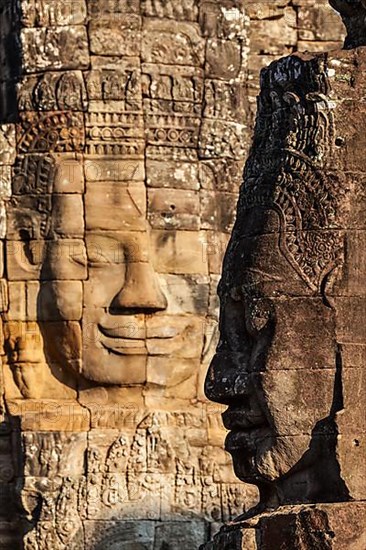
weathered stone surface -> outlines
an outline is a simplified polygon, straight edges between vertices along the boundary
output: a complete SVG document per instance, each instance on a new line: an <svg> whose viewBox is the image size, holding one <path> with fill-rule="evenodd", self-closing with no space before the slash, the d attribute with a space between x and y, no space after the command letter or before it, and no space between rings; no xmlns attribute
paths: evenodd
<svg viewBox="0 0 366 550"><path fill-rule="evenodd" d="M109 182L107 181L120 182L126 181L128 182L144 180L145 173L144 170L144 163L141 161L121 160L91 159L86 161L84 165L86 181L91 182Z"/></svg>
<svg viewBox="0 0 366 550"><path fill-rule="evenodd" d="M193 274L207 274L207 262L204 254L205 236L205 232L187 231L175 231L153 230L151 234L153 259L154 266L158 273Z"/></svg>
<svg viewBox="0 0 366 550"><path fill-rule="evenodd" d="M2 125L0 129L0 165L12 165L15 160L15 129L14 125L8 124L6 125Z"/></svg>
<svg viewBox="0 0 366 550"><path fill-rule="evenodd" d="M68 110L77 111L85 111L87 107L87 101L86 90L82 72L80 71L68 71L66 72L46 72L41 76L29 76L24 78L18 85L18 104L21 111L33 110L46 111L53 111L57 110L64 111Z"/></svg>
<svg viewBox="0 0 366 550"><path fill-rule="evenodd" d="M364 192L364 178L347 179L347 171L363 172L363 134L358 121L363 117L363 82L357 69L360 50L324 54L298 54L276 61L261 72L261 86L253 143L244 171L244 183L240 190L236 220L225 256L219 291L220 303L220 341L205 381L206 396L229 408L222 414L225 427L230 430L224 445L232 456L236 475L243 481L256 485L261 490L260 505L250 514L227 525L203 549L239 548L260 549L287 547L295 549L364 547L366 534L362 519L365 513L365 484L359 473L366 471L364 394L366 389L364 373L364 350L366 339L363 320L365 315L364 281L366 276L364 261L363 219L356 221L360 229L354 230L354 208ZM349 33L346 42L347 49L364 43L364 6L360 1L351 6L342 1L330 3L341 12ZM349 73L359 76L354 82L348 78ZM342 77L340 67L347 67ZM352 94L356 84L357 98ZM315 34L309 38L325 38Z"/></svg>
<svg viewBox="0 0 366 550"><path fill-rule="evenodd" d="M152 189L148 191L148 204L149 214L148 218L151 226L155 229L177 229L200 230L200 198L198 193L193 191L161 188L163 189Z"/></svg>
<svg viewBox="0 0 366 550"><path fill-rule="evenodd" d="M92 20L89 27L91 53L98 55L125 56L133 56L140 53L141 47L141 17L130 14L119 14L117 18L113 15L105 16L107 15L100 16Z"/></svg>
<svg viewBox="0 0 366 550"><path fill-rule="evenodd" d="M216 286L231 227L252 125L259 67L296 48L323 49L338 42L339 27L315 1L257 3L234 0L140 0L22 0L1 6L0 59L1 124L0 133L0 237L6 241L0 248L1 304L0 350L2 355L0 415L12 426L0 431L0 539L7 548L96 550L110 546L157 549L201 545L222 521L229 521L257 502L257 490L236 481L228 455L223 450L222 406L204 404L203 379L218 339ZM269 376L254 379L273 398L267 416L279 420L279 401L285 402L288 411L281 423L281 434L296 420L296 435L278 437L279 445L266 436L261 445L276 467L260 464L267 476L287 467L286 449L298 457L307 443L309 427L312 413L301 415L301 406L318 383L328 385L317 401L317 414L323 414L331 398L328 324L321 325L322 306L314 307L310 316L324 336L298 343L289 374L277 366L281 338L293 342L303 325L290 320L305 307L295 300L298 288L303 299L312 292L302 280L289 303L278 304L277 314L281 316L288 305L292 318L277 330ZM356 64L344 57L338 67L329 60L331 86L350 100L337 122L347 143L350 170L364 169L356 144L357 122L351 111L359 100ZM359 433L344 435L346 423L338 417L341 438L336 446L341 469L353 495L363 495L362 475L351 470L356 461L361 473L364 442ZM342 348L345 375L344 398L348 408L363 397L363 354L349 341L344 324ZM365 196L359 172L347 176L356 198L351 227L364 230ZM350 299L362 288L362 270L339 276L333 290L335 298ZM361 261L357 254L363 235L344 234L352 261ZM302 392L308 364L315 366L306 391ZM344 148L338 139L339 153L334 170L342 167ZM26 533L21 544L8 520L18 517L17 536ZM279 225L260 250L269 251ZM293 260L298 261L297 242L290 241ZM364 424L356 413L352 420L357 428ZM360 371L356 378L349 377L348 371ZM291 393L283 380L291 380Z"/></svg>
<svg viewBox="0 0 366 550"><path fill-rule="evenodd" d="M86 173L87 171L80 158L76 158L63 154L58 155L54 155L56 163L56 172L54 182L54 189L55 193L84 193L85 189L84 176L84 168Z"/></svg>
<svg viewBox="0 0 366 550"><path fill-rule="evenodd" d="M176 162L168 161L162 164L160 161L148 160L147 163L147 186L155 188L163 188L186 189L199 190L198 164L185 162Z"/></svg>
<svg viewBox="0 0 366 550"><path fill-rule="evenodd" d="M23 29L21 36L24 59L24 68L25 72L30 73L36 72L40 70L79 69L87 68L89 61L88 41L85 27L81 26L58 26L47 28L31 28Z"/></svg>
<svg viewBox="0 0 366 550"><path fill-rule="evenodd" d="M269 514L264 513L246 521L235 523L220 532L211 543L201 547L210 550L217 548L224 550L239 549L244 548L249 550L270 549L275 544L279 547L283 545L292 550L310 550L317 547L326 549L344 550L350 543L355 550L361 550L364 546L365 541L364 518L366 513L364 505L357 503L342 503L340 504L319 504L312 507L306 506L280 507L275 513Z"/></svg>
<svg viewBox="0 0 366 550"><path fill-rule="evenodd" d="M38 303L37 310L39 321L58 321L62 320L69 321L77 321L81 319L82 315L82 281L68 281L60 280L41 283L39 291Z"/></svg>
<svg viewBox="0 0 366 550"><path fill-rule="evenodd" d="M134 182L127 184L120 182L100 182L96 185L88 181L86 185L85 204L85 213L86 229L91 230L142 230L146 228L146 190L143 184ZM97 203L99 208L94 208Z"/></svg>
<svg viewBox="0 0 366 550"><path fill-rule="evenodd" d="M163 63L177 65L202 66L204 62L205 50L205 42L200 33L198 25L190 24L183 22L163 21L153 21L148 19L144 19L142 43L142 61L150 63Z"/></svg>
<svg viewBox="0 0 366 550"><path fill-rule="evenodd" d="M26 245L20 241L7 241L7 267L8 271L7 276L10 281L15 280L23 281L28 280L82 280L87 278L87 260L85 250L84 241L80 240L63 239L52 241L29 241Z"/></svg>
<svg viewBox="0 0 366 550"><path fill-rule="evenodd" d="M84 211L83 198L81 194L70 194L64 193L62 194L56 194L53 196L52 211L52 219L50 231L55 238L82 238L84 235Z"/></svg>
<svg viewBox="0 0 366 550"><path fill-rule="evenodd" d="M63 25L78 25L84 23L87 13L86 3L85 0L75 0L72 4L67 2L65 3L59 0L55 0L51 5L47 0L28 0L23 2L22 11L22 22L25 26L34 27L45 27Z"/></svg>

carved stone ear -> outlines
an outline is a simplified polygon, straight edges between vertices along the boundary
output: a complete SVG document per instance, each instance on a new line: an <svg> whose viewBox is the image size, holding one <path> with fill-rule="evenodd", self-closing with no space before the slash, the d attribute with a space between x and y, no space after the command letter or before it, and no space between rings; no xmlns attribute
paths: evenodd
<svg viewBox="0 0 366 550"><path fill-rule="evenodd" d="M329 0L330 5L337 11L339 12L346 27L348 33L345 42L345 49L351 49L360 46L366 45L366 0Z"/></svg>

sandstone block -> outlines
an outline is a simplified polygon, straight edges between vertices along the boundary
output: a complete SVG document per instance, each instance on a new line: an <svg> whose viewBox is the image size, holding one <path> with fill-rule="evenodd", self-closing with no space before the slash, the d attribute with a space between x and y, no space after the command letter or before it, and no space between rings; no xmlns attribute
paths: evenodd
<svg viewBox="0 0 366 550"><path fill-rule="evenodd" d="M174 388L183 382L187 381L195 375L197 371L197 360L181 358L179 360L179 368L177 365L177 359L174 357L149 357L147 363L147 383L162 387L165 391L170 388ZM193 392L185 398L193 398L195 394L195 384L193 390Z"/></svg>
<svg viewBox="0 0 366 550"><path fill-rule="evenodd" d="M189 316L171 316L163 314L159 314L146 320L146 326L147 348L149 353L153 355L171 355L182 358L199 358L202 352L202 341L203 321L200 317L191 315Z"/></svg>
<svg viewBox="0 0 366 550"><path fill-rule="evenodd" d="M24 464L24 475L34 477L46 477L50 475L54 476L58 475L63 476L78 476L84 473L83 457L87 446L87 433L80 432L76 433L46 432L34 433L30 431L26 431L22 433L22 443L25 448L30 448L32 452L26 456Z"/></svg>
<svg viewBox="0 0 366 550"><path fill-rule="evenodd" d="M202 67L204 63L205 48L205 42L201 36L198 25L189 24L184 22L162 21L156 21L145 19L143 25L142 48L142 58L143 62L154 63L162 63L174 65L185 65Z"/></svg>
<svg viewBox="0 0 366 550"><path fill-rule="evenodd" d="M147 186L155 188L166 188L199 190L199 180L198 175L199 167L197 163L179 162L169 161L162 163L159 161L149 159L146 166Z"/></svg>
<svg viewBox="0 0 366 550"><path fill-rule="evenodd" d="M7 241L7 262L8 278L13 281L38 280L83 280L87 277L85 247L83 241L79 240L62 239L58 241L30 241L26 242L18 241Z"/></svg>
<svg viewBox="0 0 366 550"><path fill-rule="evenodd" d="M15 146L16 142L15 135L15 126L11 124L0 125L0 165L10 165L14 163L16 154Z"/></svg>
<svg viewBox="0 0 366 550"><path fill-rule="evenodd" d="M54 193L84 193L85 184L84 181L84 169L81 159L75 158L60 154L61 155L54 155L56 162L56 174L54 182Z"/></svg>
<svg viewBox="0 0 366 550"><path fill-rule="evenodd" d="M61 194L53 194L52 215L51 232L55 237L68 238L82 238L84 235L84 211L83 198L81 194L68 194L65 193Z"/></svg>
<svg viewBox="0 0 366 550"><path fill-rule="evenodd" d="M204 232L190 231L175 231L153 230L151 233L151 239L153 258L153 264L157 273L194 274L207 274L208 270L207 259L204 254L205 240L205 236Z"/></svg>
<svg viewBox="0 0 366 550"><path fill-rule="evenodd" d="M298 12L299 39L309 41L328 41L341 42L344 35L344 28L338 15L332 10L328 4L312 6L300 6Z"/></svg>
<svg viewBox="0 0 366 550"><path fill-rule="evenodd" d="M242 158L246 149L246 127L243 125L212 119L203 119L200 133L199 144L199 155L202 160L226 158L229 159L238 160Z"/></svg>
<svg viewBox="0 0 366 550"><path fill-rule="evenodd" d="M87 182L86 188L85 203L86 229L93 230L99 229L116 231L125 230L144 230L146 227L146 193L145 186L141 183L136 182L125 184L121 182L100 182L96 184L93 182Z"/></svg>
<svg viewBox="0 0 366 550"><path fill-rule="evenodd" d="M140 52L141 46L141 19L139 16L130 14L117 14L112 15L101 15L96 19L92 20L89 26L91 53L98 55L125 56L135 56Z"/></svg>
<svg viewBox="0 0 366 550"><path fill-rule="evenodd" d="M284 15L278 19L276 25L272 25L270 20L256 20L252 21L250 29L250 35L255 36L256 48L263 54L277 55L280 54L290 54L292 47L297 44L297 32L295 26L296 22L295 13L292 9L292 17L285 17Z"/></svg>
<svg viewBox="0 0 366 550"><path fill-rule="evenodd" d="M51 28L27 28L22 30L21 37L23 50L24 70L28 73L36 72L40 70L79 69L87 68L89 61L88 42L85 27L81 26L60 26Z"/></svg>
<svg viewBox="0 0 366 550"><path fill-rule="evenodd" d="M45 27L49 26L78 25L85 23L87 11L85 0L75 0L71 3L60 0L56 0L51 4L42 0L26 0L22 9L22 24L28 27Z"/></svg>
<svg viewBox="0 0 366 550"><path fill-rule="evenodd" d="M144 163L138 160L128 160L100 159L87 159L84 166L86 181L91 182L109 182L107 181L121 182L144 181L145 172Z"/></svg>
<svg viewBox="0 0 366 550"><path fill-rule="evenodd" d="M42 283L39 290L38 307L38 318L42 321L77 321L81 319L82 315L83 289L81 281L51 281Z"/></svg>
<svg viewBox="0 0 366 550"><path fill-rule="evenodd" d="M89 428L90 422L88 411L74 400L54 400L48 399L36 400L13 399L6 402L13 419L16 416L19 420L18 428L25 432L29 431L34 432L87 432Z"/></svg>
<svg viewBox="0 0 366 550"><path fill-rule="evenodd" d="M289 370L263 373L254 381L258 397L263 403L276 427L280 436L291 435L311 434L317 422L329 416L333 405L336 370L334 369L314 370L310 372ZM311 408L306 405L311 398L312 404Z"/></svg>
<svg viewBox="0 0 366 550"><path fill-rule="evenodd" d="M158 550L165 544L174 544L178 547L179 544L186 544L197 549L200 543L205 539L205 523L202 521L196 520L198 521L180 522L168 522L157 526L155 532L155 539L154 550Z"/></svg>
<svg viewBox="0 0 366 550"><path fill-rule="evenodd" d="M177 189L150 189L148 192L148 209L149 213L148 217L151 227L158 229L179 229L198 230L200 227L200 211L199 194L193 191Z"/></svg>
<svg viewBox="0 0 366 550"><path fill-rule="evenodd" d="M91 550L95 546L96 550L102 550L108 544L116 544L125 549L134 545L136 540L145 548L152 548L154 537L154 531L155 525L153 521L118 521L105 521L103 530L100 526L100 521L90 521L87 522L88 527L87 534L87 548Z"/></svg>
<svg viewBox="0 0 366 550"><path fill-rule="evenodd" d="M232 194L219 192L201 191L200 193L201 215L201 228L206 229L226 232L230 232L233 226L235 219L236 195Z"/></svg>
<svg viewBox="0 0 366 550"><path fill-rule="evenodd" d="M209 78L225 79L226 80L233 79L239 77L242 66L241 49L239 43L232 40L227 40L209 39L206 60L206 73Z"/></svg>
<svg viewBox="0 0 366 550"><path fill-rule="evenodd" d="M334 299L335 304L337 311L337 338L338 342L348 344L364 344L366 336L366 326L360 320L365 318L366 310L366 305L364 297L338 297Z"/></svg>
<svg viewBox="0 0 366 550"><path fill-rule="evenodd" d="M160 282L163 292L167 296L168 306L166 311L170 314L190 313L202 315L206 315L210 280L206 275L174 275L166 274L159 277Z"/></svg>

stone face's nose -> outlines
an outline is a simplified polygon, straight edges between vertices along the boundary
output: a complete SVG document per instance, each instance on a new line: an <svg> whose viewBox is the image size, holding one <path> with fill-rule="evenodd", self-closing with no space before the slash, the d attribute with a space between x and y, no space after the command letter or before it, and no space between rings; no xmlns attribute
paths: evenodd
<svg viewBox="0 0 366 550"><path fill-rule="evenodd" d="M229 405L233 403L242 402L248 396L250 381L250 375L246 367L247 360L246 356L241 353L240 352L217 352L210 365L205 382L205 395L209 400L223 404Z"/></svg>
<svg viewBox="0 0 366 550"><path fill-rule="evenodd" d="M110 307L112 313L127 309L131 309L145 311L157 311L166 309L167 305L167 301L159 286L159 281L150 262L133 262L127 264L126 278L125 283L122 288L114 298Z"/></svg>

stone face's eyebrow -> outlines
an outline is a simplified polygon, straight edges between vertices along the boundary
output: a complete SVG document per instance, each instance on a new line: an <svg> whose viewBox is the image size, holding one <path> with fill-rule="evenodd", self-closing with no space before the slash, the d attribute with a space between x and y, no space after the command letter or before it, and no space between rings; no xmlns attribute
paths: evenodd
<svg viewBox="0 0 366 550"><path fill-rule="evenodd" d="M258 268L245 268L244 273L244 274L248 273L250 276L254 275L258 275L264 279L277 282L284 281L283 277L272 274Z"/></svg>

